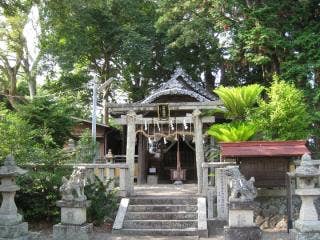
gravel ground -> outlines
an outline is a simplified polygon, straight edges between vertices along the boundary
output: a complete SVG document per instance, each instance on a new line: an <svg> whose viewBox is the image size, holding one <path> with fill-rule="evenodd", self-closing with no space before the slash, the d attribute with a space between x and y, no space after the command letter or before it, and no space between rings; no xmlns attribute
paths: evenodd
<svg viewBox="0 0 320 240"><path fill-rule="evenodd" d="M197 237L166 237L138 236L114 236L110 233L94 232L91 237L90 239L93 240L152 240L198 240L199 238ZM288 240L288 234L283 232L265 232L264 231L262 240ZM52 232L48 230L43 230L45 231L41 231L40 236L41 236L41 240L51 240L52 238ZM204 238L200 238L200 239L201 240L224 240L223 236L213 236L215 237Z"/></svg>
<svg viewBox="0 0 320 240"><path fill-rule="evenodd" d="M90 239L91 240L198 240L198 237L168 237L136 236L113 236L110 232L111 225L106 224L99 227L94 227L94 231ZM52 225L49 223L40 223L42 224L36 223L38 224L30 224L30 231L40 233L40 240L52 240ZM287 232L275 232L271 231L264 231L262 240L289 240ZM223 236L212 236L208 238L200 238L200 240L224 240Z"/></svg>

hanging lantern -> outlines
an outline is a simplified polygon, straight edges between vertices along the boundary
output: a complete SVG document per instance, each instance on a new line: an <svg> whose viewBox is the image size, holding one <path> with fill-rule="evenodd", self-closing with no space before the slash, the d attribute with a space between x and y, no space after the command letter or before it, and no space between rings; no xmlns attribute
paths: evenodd
<svg viewBox="0 0 320 240"><path fill-rule="evenodd" d="M186 119L184 117L183 121L183 125L185 130L189 129L188 128L188 126L186 122Z"/></svg>
<svg viewBox="0 0 320 240"><path fill-rule="evenodd" d="M144 130L147 131L148 130L147 121L145 119L144 124Z"/></svg>
<svg viewBox="0 0 320 240"><path fill-rule="evenodd" d="M173 120L170 120L170 127L172 131L174 131L174 127Z"/></svg>

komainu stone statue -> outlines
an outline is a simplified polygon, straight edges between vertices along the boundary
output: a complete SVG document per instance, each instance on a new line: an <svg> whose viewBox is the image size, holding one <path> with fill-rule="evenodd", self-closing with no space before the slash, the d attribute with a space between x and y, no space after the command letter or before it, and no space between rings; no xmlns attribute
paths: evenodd
<svg viewBox="0 0 320 240"><path fill-rule="evenodd" d="M85 169L80 167L76 167L73 171L69 179L65 177L62 178L63 185L60 188L60 192L62 196L62 200L57 202L57 206L61 208L61 222L53 226L53 240L88 240L91 238L89 236L92 231L93 227L92 223L87 223L87 219L86 210L90 205L90 201L86 200L87 199L84 193L85 181Z"/></svg>
<svg viewBox="0 0 320 240"><path fill-rule="evenodd" d="M248 180L246 180L244 176L240 173L239 168L236 166L230 166L226 168L226 175L229 177L230 181L229 183L231 191L229 199L230 203L232 201L253 201L257 194L256 188L254 186L255 179L252 177Z"/></svg>
<svg viewBox="0 0 320 240"><path fill-rule="evenodd" d="M228 226L224 226L224 240L260 240L262 235L260 228L254 223L254 199L257 195L256 187L255 189L254 184L255 179L252 176L248 181L240 172L238 166L230 166L225 169L226 175L230 178L229 186L230 184L231 193L229 199L229 211Z"/></svg>
<svg viewBox="0 0 320 240"><path fill-rule="evenodd" d="M62 200L69 201L85 201L86 197L84 193L85 182L83 169L79 167L75 169L74 170L69 179L69 180L65 177L62 178L62 185L60 188L60 192L62 196Z"/></svg>

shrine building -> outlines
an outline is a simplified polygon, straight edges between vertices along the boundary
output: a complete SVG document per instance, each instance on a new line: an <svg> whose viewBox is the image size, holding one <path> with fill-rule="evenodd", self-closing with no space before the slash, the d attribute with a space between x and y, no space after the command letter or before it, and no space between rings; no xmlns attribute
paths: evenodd
<svg viewBox="0 0 320 240"><path fill-rule="evenodd" d="M223 121L223 116L211 116L204 114L209 110L213 110L222 107L221 103L213 93L208 91L198 82L193 81L182 69L177 69L168 81L164 82L161 86L140 102L128 104L108 104L109 111L116 123L123 126L125 149L122 150L129 168L131 178L132 190L135 180L138 184L151 183L198 183L198 191L201 192L202 172L201 168L203 163L206 149L214 144L213 139L206 135L206 130L215 122L219 122Z"/></svg>

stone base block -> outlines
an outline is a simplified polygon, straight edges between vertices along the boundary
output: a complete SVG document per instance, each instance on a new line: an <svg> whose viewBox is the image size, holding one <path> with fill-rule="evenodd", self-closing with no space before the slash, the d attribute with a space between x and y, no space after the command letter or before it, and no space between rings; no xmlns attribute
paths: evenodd
<svg viewBox="0 0 320 240"><path fill-rule="evenodd" d="M229 212L229 226L232 227L254 227L255 225L253 221L254 219L254 214L253 210L246 210L230 209Z"/></svg>
<svg viewBox="0 0 320 240"><path fill-rule="evenodd" d="M224 239L227 240L260 240L262 236L262 232L259 227L231 227L227 226L225 227L224 228Z"/></svg>
<svg viewBox="0 0 320 240"><path fill-rule="evenodd" d="M3 225L14 225L18 224L22 222L22 216L19 214L18 213L10 215L5 214L1 214L0 212L0 224Z"/></svg>
<svg viewBox="0 0 320 240"><path fill-rule="evenodd" d="M156 175L148 175L147 178L147 184L150 185L154 185L158 184L158 176Z"/></svg>
<svg viewBox="0 0 320 240"><path fill-rule="evenodd" d="M62 207L61 210L61 223L64 224L69 225L67 224L76 225L81 225L85 223L86 223L86 208L76 208L66 207Z"/></svg>
<svg viewBox="0 0 320 240"><path fill-rule="evenodd" d="M224 227L224 226L228 225L227 221L223 220L221 220L216 218L214 219L208 219L207 221L208 233L210 236L219 235L223 235Z"/></svg>
<svg viewBox="0 0 320 240"><path fill-rule="evenodd" d="M20 240L24 240L28 239L28 224L27 222L23 222L13 225L0 225L0 240L4 239L9 240L7 239Z"/></svg>
<svg viewBox="0 0 320 240"><path fill-rule="evenodd" d="M320 238L320 232L300 232L295 229L291 229L289 235L289 240L319 240Z"/></svg>
<svg viewBox="0 0 320 240"><path fill-rule="evenodd" d="M315 232L320 233L320 221L304 221L298 220L294 222L294 227L297 231L302 232Z"/></svg>
<svg viewBox="0 0 320 240"><path fill-rule="evenodd" d="M92 223L88 224L89 223L80 226L78 225L65 225L60 223L53 226L53 240L75 240L73 239L82 240L89 240L89 236L91 232L92 234L93 229L93 225Z"/></svg>

